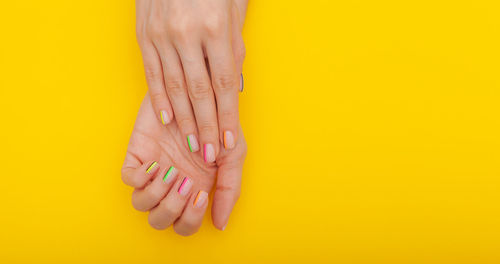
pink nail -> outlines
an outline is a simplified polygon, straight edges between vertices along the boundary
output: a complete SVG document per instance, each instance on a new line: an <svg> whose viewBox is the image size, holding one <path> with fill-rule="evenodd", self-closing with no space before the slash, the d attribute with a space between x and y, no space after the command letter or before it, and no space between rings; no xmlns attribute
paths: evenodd
<svg viewBox="0 0 500 264"><path fill-rule="evenodd" d="M208 163L210 163L215 161L215 152L214 148L212 144L205 144L204 147L204 161Z"/></svg>
<svg viewBox="0 0 500 264"><path fill-rule="evenodd" d="M195 152L199 150L199 145L196 136L193 134L187 136L187 141L189 149L191 152Z"/></svg>
<svg viewBox="0 0 500 264"><path fill-rule="evenodd" d="M178 190L178 193L183 196L187 195L192 186L192 181L187 177L185 177L182 182Z"/></svg>
<svg viewBox="0 0 500 264"><path fill-rule="evenodd" d="M224 145L225 149L230 149L234 148L234 144L235 145L233 133L230 131L225 131L224 134L224 139L223 137Z"/></svg>

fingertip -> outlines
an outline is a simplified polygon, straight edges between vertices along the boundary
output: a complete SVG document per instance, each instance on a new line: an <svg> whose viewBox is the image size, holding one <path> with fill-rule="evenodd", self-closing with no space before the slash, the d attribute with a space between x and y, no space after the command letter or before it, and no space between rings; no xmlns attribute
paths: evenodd
<svg viewBox="0 0 500 264"><path fill-rule="evenodd" d="M161 110L160 113L160 119L163 125L165 125L169 124L172 120L173 119L171 114L170 114L165 110Z"/></svg>

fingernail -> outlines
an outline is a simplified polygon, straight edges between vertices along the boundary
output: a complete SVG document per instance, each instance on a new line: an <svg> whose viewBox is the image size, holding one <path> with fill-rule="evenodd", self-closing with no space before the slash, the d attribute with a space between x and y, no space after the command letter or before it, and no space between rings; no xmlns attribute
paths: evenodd
<svg viewBox="0 0 500 264"><path fill-rule="evenodd" d="M224 142L224 148L227 149L231 149L233 148L235 144L234 141L234 137L231 131L225 131L224 134L224 138L223 136Z"/></svg>
<svg viewBox="0 0 500 264"><path fill-rule="evenodd" d="M226 227L227 226L223 226L222 229L222 231L224 231Z"/></svg>
<svg viewBox="0 0 500 264"><path fill-rule="evenodd" d="M164 182L168 184L169 183L174 179L177 172L177 169L175 167L171 166L164 176L163 181Z"/></svg>
<svg viewBox="0 0 500 264"><path fill-rule="evenodd" d="M240 79L240 92L243 92L244 84L243 74L241 72Z"/></svg>
<svg viewBox="0 0 500 264"><path fill-rule="evenodd" d="M183 196L187 195L192 186L192 182L189 178L185 177L182 182L178 190L178 193Z"/></svg>
<svg viewBox="0 0 500 264"><path fill-rule="evenodd" d="M195 152L199 150L199 147L198 142L195 135L193 134L187 136L187 141L189 149L191 152Z"/></svg>
<svg viewBox="0 0 500 264"><path fill-rule="evenodd" d="M148 168L146 171L146 173L150 174L155 172L157 167L158 167L158 164L155 160Z"/></svg>
<svg viewBox="0 0 500 264"><path fill-rule="evenodd" d="M164 125L168 124L171 120L171 119L166 111L162 110L163 111L160 111L161 120L163 125Z"/></svg>
<svg viewBox="0 0 500 264"><path fill-rule="evenodd" d="M202 207L207 199L208 195L208 193L204 191L199 191L197 195L193 204L196 208L198 208Z"/></svg>
<svg viewBox="0 0 500 264"><path fill-rule="evenodd" d="M214 162L215 160L215 152L214 148L212 144L205 144L204 147L204 161L208 163L210 162Z"/></svg>

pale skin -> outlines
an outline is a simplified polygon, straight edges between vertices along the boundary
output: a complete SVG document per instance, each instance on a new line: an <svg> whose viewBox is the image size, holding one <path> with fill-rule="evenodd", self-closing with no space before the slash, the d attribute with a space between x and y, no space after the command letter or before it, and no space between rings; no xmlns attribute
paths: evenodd
<svg viewBox="0 0 500 264"><path fill-rule="evenodd" d="M194 153L200 151L205 163L214 163L222 149L232 149L236 147L240 136L238 106L238 94L242 81L242 66L245 54L245 49L241 33L248 0L136 0L137 18L137 37L143 57L146 77L155 117L164 125L168 125L175 119L183 140L180 145Z"/></svg>
<svg viewBox="0 0 500 264"><path fill-rule="evenodd" d="M241 176L247 147L239 123L237 128L239 135L237 143L233 149L229 150L222 148L214 163L207 163L198 155L190 155L190 151L184 146L184 137L175 121L168 126L163 126L156 118L150 96L146 95L141 105L131 137L122 171L122 179L125 184L135 188L132 197L132 205L139 211L149 211L149 224L156 229L165 229L172 225L176 233L186 236L196 233L202 223L203 216L208 205L208 199L195 205L196 197L199 191L210 192L215 185L212 208L212 220L215 227L223 231L226 226L232 210L240 194ZM192 180L192 186L178 191L185 176ZM167 181L162 181L170 166L176 167L176 172L171 174ZM148 172L148 168L155 161L159 164Z"/></svg>

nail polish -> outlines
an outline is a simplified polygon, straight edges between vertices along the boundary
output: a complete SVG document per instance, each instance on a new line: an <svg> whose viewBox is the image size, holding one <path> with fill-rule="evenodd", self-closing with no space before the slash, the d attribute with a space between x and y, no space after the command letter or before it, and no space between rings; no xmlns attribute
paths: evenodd
<svg viewBox="0 0 500 264"><path fill-rule="evenodd" d="M212 144L205 144L204 147L204 161L208 163L210 163L215 161L215 152L214 148Z"/></svg>
<svg viewBox="0 0 500 264"><path fill-rule="evenodd" d="M158 165L158 164L155 160L148 168L146 171L146 173L150 174L154 172L155 170L156 172L156 169Z"/></svg>
<svg viewBox="0 0 500 264"><path fill-rule="evenodd" d="M199 191L193 203L194 207L199 208L203 206L208 197L208 193L204 191Z"/></svg>
<svg viewBox="0 0 500 264"><path fill-rule="evenodd" d="M174 179L177 172L177 169L174 167L172 165L166 173L163 179L163 182L168 183L169 183Z"/></svg>
<svg viewBox="0 0 500 264"><path fill-rule="evenodd" d="M185 177L182 182L178 189L178 193L183 196L187 195L192 186L192 181L187 177Z"/></svg>
<svg viewBox="0 0 500 264"><path fill-rule="evenodd" d="M167 112L163 110L161 110L160 113L161 120L163 125L164 125L168 124L171 120Z"/></svg>
<svg viewBox="0 0 500 264"><path fill-rule="evenodd" d="M243 74L241 74L240 77L240 92L243 92L244 84Z"/></svg>
<svg viewBox="0 0 500 264"><path fill-rule="evenodd" d="M234 148L235 143L234 142L234 137L232 132L230 131L226 131L225 130L223 139L224 143L224 148L226 149L230 149Z"/></svg>
<svg viewBox="0 0 500 264"><path fill-rule="evenodd" d="M190 152L195 152L199 150L199 145L195 135L193 134L187 136L187 141Z"/></svg>

